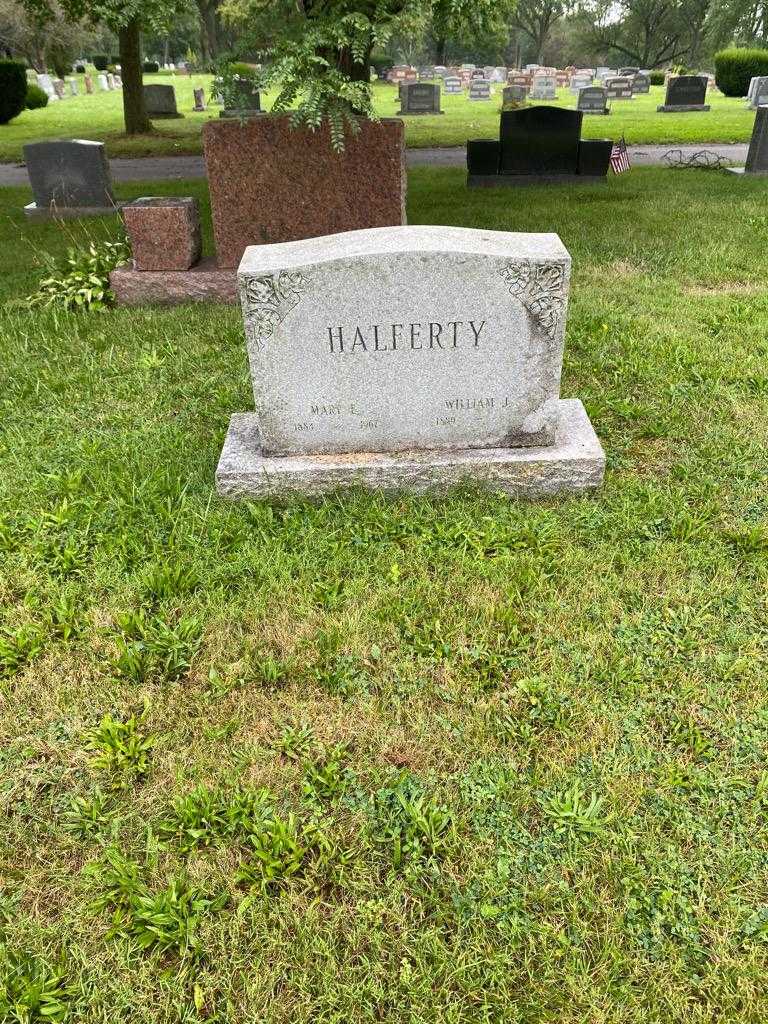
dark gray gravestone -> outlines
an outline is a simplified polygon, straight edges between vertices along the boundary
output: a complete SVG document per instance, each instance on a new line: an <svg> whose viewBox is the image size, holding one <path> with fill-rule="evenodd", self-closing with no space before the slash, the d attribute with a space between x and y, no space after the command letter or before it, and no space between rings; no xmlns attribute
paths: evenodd
<svg viewBox="0 0 768 1024"><path fill-rule="evenodd" d="M401 108L397 116L428 114L441 114L440 103L440 85L423 82L417 83L403 83L400 88L400 98Z"/></svg>
<svg viewBox="0 0 768 1024"><path fill-rule="evenodd" d="M56 217L68 218L114 213L117 209L112 191L111 178L103 143L86 140L53 140L26 144L23 150L35 202L24 208L29 217L45 218Z"/></svg>
<svg viewBox="0 0 768 1024"><path fill-rule="evenodd" d="M490 82L481 79L473 78L470 84L469 95L469 100L490 100L491 92Z"/></svg>
<svg viewBox="0 0 768 1024"><path fill-rule="evenodd" d="M633 87L634 94L649 94L651 82L649 76L641 73L639 73L634 76Z"/></svg>
<svg viewBox="0 0 768 1024"><path fill-rule="evenodd" d="M458 94L462 93L462 82L460 78L456 76L446 76L444 80L444 85L446 94Z"/></svg>
<svg viewBox="0 0 768 1024"><path fill-rule="evenodd" d="M172 85L152 84L143 86L144 97L148 116L152 119L168 119L182 117L177 110L175 92Z"/></svg>
<svg viewBox="0 0 768 1024"><path fill-rule="evenodd" d="M252 79L237 77L229 83L225 107L219 114L220 118L239 117L249 117L263 113L260 106L260 94L256 84Z"/></svg>
<svg viewBox="0 0 768 1024"><path fill-rule="evenodd" d="M708 78L704 76L685 75L670 78L667 85L665 103L657 107L657 112L672 112L709 111L710 107L705 103Z"/></svg>
<svg viewBox="0 0 768 1024"><path fill-rule="evenodd" d="M501 156L500 171L501 175L529 175L546 176L573 175L577 173L582 116L580 112L548 106L537 106L519 110L502 112L500 128Z"/></svg>
<svg viewBox="0 0 768 1024"><path fill-rule="evenodd" d="M739 175L749 175L764 176L768 175L768 105L757 107L745 168L727 168L730 172Z"/></svg>
<svg viewBox="0 0 768 1024"><path fill-rule="evenodd" d="M577 109L580 113L589 114L607 115L611 112L607 106L607 89L597 86L590 86L579 90Z"/></svg>
<svg viewBox="0 0 768 1024"><path fill-rule="evenodd" d="M631 100L633 96L633 80L628 77L617 76L605 80L605 87L607 91L607 99L612 100Z"/></svg>
<svg viewBox="0 0 768 1024"><path fill-rule="evenodd" d="M516 85L506 86L502 91L502 103L503 107L510 107L521 106L525 104L527 99L527 90L524 86Z"/></svg>

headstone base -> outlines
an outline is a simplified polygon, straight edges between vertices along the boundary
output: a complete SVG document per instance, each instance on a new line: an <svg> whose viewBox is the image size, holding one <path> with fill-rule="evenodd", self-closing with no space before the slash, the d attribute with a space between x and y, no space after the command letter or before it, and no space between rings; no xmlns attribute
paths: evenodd
<svg viewBox="0 0 768 1024"><path fill-rule="evenodd" d="M153 112L148 114L150 121L161 119L180 119L185 116L179 112Z"/></svg>
<svg viewBox="0 0 768 1024"><path fill-rule="evenodd" d="M768 170L747 171L746 167L729 167L724 169L732 174L747 177L768 177Z"/></svg>
<svg viewBox="0 0 768 1024"><path fill-rule="evenodd" d="M266 457L261 454L257 414L249 413L233 414L216 471L217 493L231 499L265 498L290 493L318 495L344 487L363 487L376 490L417 492L444 491L461 484L479 484L512 496L532 498L588 491L601 486L605 467L605 454L580 400L560 400L560 421L554 446L513 449L496 448L394 453L368 453Z"/></svg>
<svg viewBox="0 0 768 1024"><path fill-rule="evenodd" d="M476 175L470 174L467 178L467 187L472 188L509 187L523 187L540 185L579 184L586 184L607 183L607 175L599 175L561 174L549 175L528 175L504 174Z"/></svg>
<svg viewBox="0 0 768 1024"><path fill-rule="evenodd" d="M657 106L657 112L668 112L672 113L689 112L707 112L711 109L709 104L693 104L689 105L663 105Z"/></svg>
<svg viewBox="0 0 768 1024"><path fill-rule="evenodd" d="M596 115L600 116L609 115L612 111L609 109L605 109L601 110L580 110L583 115ZM575 109L579 111L578 105Z"/></svg>
<svg viewBox="0 0 768 1024"><path fill-rule="evenodd" d="M219 268L214 258L204 258L196 266L184 271L139 271L129 264L118 268L110 273L110 286L115 295L116 304L122 306L163 305L177 305L201 301L232 305L238 304L237 279L237 270Z"/></svg>
<svg viewBox="0 0 768 1024"><path fill-rule="evenodd" d="M78 219L85 217L107 216L119 213L121 204L101 207L69 207L53 206L39 207L34 202L24 206L24 212L27 218L38 221Z"/></svg>
<svg viewBox="0 0 768 1024"><path fill-rule="evenodd" d="M400 117L427 116L432 116L443 115L445 112L441 110L430 110L418 111L402 110L397 111L395 116Z"/></svg>
<svg viewBox="0 0 768 1024"><path fill-rule="evenodd" d="M245 119L254 117L265 116L267 112L266 111L246 109L226 108L219 112L219 118L236 118Z"/></svg>

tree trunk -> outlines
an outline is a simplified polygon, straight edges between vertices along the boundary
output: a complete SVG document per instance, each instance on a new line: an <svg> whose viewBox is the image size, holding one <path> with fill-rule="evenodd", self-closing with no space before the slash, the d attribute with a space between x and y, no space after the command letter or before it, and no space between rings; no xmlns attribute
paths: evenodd
<svg viewBox="0 0 768 1024"><path fill-rule="evenodd" d="M208 53L211 60L215 59L218 55L219 50L217 14L215 3L209 3L206 7L203 16L203 30L206 37Z"/></svg>
<svg viewBox="0 0 768 1024"><path fill-rule="evenodd" d="M445 66L446 62L446 50L447 42L445 38L435 38L434 55L435 66Z"/></svg>
<svg viewBox="0 0 768 1024"><path fill-rule="evenodd" d="M137 20L133 20L119 30L119 49L123 87L122 91L125 128L126 134L136 134L149 132L153 129L146 110L143 89L143 80L140 47L140 27Z"/></svg>

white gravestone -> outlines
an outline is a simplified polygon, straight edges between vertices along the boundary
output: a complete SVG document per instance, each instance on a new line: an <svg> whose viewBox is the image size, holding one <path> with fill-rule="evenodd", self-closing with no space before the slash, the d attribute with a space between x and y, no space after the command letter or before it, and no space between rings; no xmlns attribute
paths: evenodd
<svg viewBox="0 0 768 1024"><path fill-rule="evenodd" d="M217 473L219 491L230 496L265 494L283 489L316 492L347 483L427 489L467 479L493 480L494 486L515 493L534 494L596 486L602 477L604 456L580 402L561 402L559 392L571 258L557 236L426 226L378 228L246 249L238 273L256 412L233 416Z"/></svg>
<svg viewBox="0 0 768 1024"><path fill-rule="evenodd" d="M59 99L59 98L54 88L52 75L47 74L39 74L37 78L37 84L45 92L49 99L55 101Z"/></svg>
<svg viewBox="0 0 768 1024"><path fill-rule="evenodd" d="M101 91L108 91L109 89L107 75L103 73L98 75L97 79L99 87Z"/></svg>

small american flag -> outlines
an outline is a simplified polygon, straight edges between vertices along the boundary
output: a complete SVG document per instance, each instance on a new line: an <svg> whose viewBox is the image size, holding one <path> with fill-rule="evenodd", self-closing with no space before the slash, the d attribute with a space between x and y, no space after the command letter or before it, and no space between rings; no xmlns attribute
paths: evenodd
<svg viewBox="0 0 768 1024"><path fill-rule="evenodd" d="M613 171L616 175L629 171L631 166L629 159L628 152L624 136L618 142L613 145L610 157L610 164Z"/></svg>

